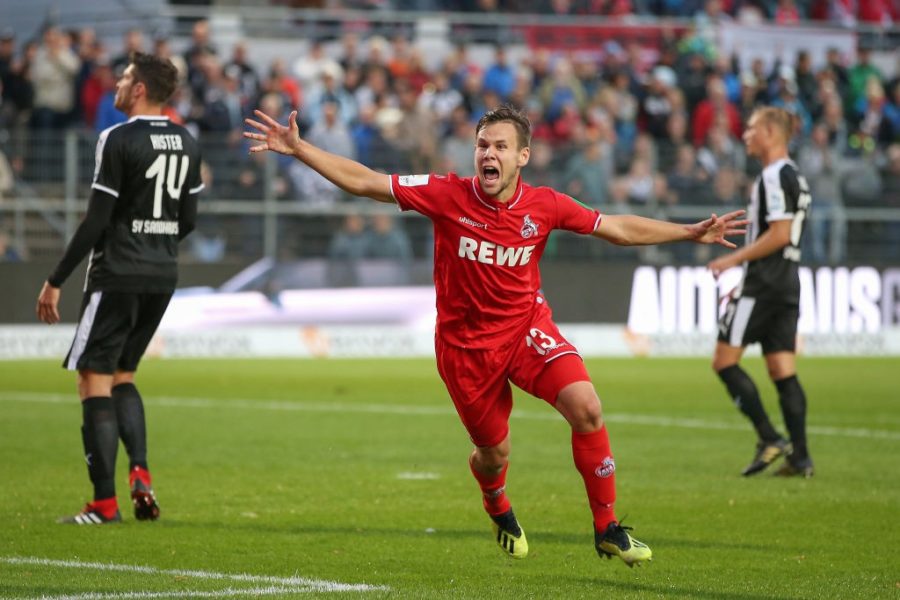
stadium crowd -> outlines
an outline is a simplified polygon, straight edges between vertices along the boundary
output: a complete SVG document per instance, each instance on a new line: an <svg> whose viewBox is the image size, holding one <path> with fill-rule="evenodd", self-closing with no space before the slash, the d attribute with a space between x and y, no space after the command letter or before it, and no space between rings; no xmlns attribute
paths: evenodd
<svg viewBox="0 0 900 600"><path fill-rule="evenodd" d="M473 125L484 111L505 101L526 109L534 128L531 163L523 173L528 183L551 185L605 211L663 213L671 206L735 207L745 205L746 186L759 167L744 157L740 137L748 116L756 105L783 106L799 117L792 153L811 182L818 213L811 229L809 251L814 262L836 262L845 259L845 205L900 207L900 72L882 73L861 44L853 61L832 48L823 67L815 68L810 54L802 51L768 66L759 58L744 70L737 56L722 55L707 34L708 28L726 19L766 19L789 25L803 19L823 19L843 25L854 19L889 24L900 16L891 2L705 0L630 0L602 1L552 0L540 9L567 14L643 14L691 16L691 25L650 48L633 39L606 39L591 53L559 52L539 47L516 53L511 47L497 45L489 62L472 60L468 44L460 42L438 61L429 60L404 29L388 37L348 31L335 41L312 40L307 54L275 58L262 70L253 62L250 42L237 42L227 55L219 50L206 20L195 21L190 42L178 53L168 39L129 29L118 48L110 48L88 28L68 31L50 25L39 38L19 44L13 31L0 33L0 151L0 171L25 180L37 177L36 164L58 149L59 131L73 128L97 132L125 119L113 106L116 78L130 51L141 50L172 58L182 76L182 84L167 107L169 117L195 131L204 149L207 198L257 201L266 194L320 208L348 201L341 191L297 161L281 160L271 182L262 155L249 155L241 137L243 118L259 107L283 121L292 109L300 108L301 132L318 146L388 172L448 172L472 175ZM531 11L529 2L480 0L461 9ZM197 257L213 261L226 250L220 238L204 246L201 222ZM888 223L874 233L896 237L900 223ZM32 143L43 136L57 140L49 151ZM260 247L245 244L237 250L251 257Z"/></svg>

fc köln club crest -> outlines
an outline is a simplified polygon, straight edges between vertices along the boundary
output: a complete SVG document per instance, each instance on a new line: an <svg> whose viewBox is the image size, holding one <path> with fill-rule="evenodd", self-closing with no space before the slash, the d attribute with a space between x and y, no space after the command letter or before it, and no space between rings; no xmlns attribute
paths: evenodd
<svg viewBox="0 0 900 600"><path fill-rule="evenodd" d="M538 235L538 225L530 219L530 215L525 215L521 232L522 238L529 238Z"/></svg>

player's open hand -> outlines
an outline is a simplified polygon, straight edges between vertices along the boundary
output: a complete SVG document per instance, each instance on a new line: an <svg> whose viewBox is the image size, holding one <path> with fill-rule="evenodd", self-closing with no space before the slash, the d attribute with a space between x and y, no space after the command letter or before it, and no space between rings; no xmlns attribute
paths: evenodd
<svg viewBox="0 0 900 600"><path fill-rule="evenodd" d="M58 304L60 296L60 288L53 287L47 282L45 282L39 294L36 307L36 313L40 321L49 324L54 324L60 322L60 317L58 311Z"/></svg>
<svg viewBox="0 0 900 600"><path fill-rule="evenodd" d="M251 147L250 152L272 151L292 156L300 144L299 131L296 120L297 111L291 112L287 126L281 125L267 114L259 110L254 110L254 114L258 117L259 121L248 118L244 119L246 124L256 129L257 131L244 131L243 136L248 139L264 143Z"/></svg>
<svg viewBox="0 0 900 600"><path fill-rule="evenodd" d="M737 210L720 216L713 213L710 218L690 226L693 235L692 239L699 243L710 244L715 243L730 248L736 248L735 244L726 238L746 233L744 227L750 222L745 219L737 219L745 214L745 210Z"/></svg>

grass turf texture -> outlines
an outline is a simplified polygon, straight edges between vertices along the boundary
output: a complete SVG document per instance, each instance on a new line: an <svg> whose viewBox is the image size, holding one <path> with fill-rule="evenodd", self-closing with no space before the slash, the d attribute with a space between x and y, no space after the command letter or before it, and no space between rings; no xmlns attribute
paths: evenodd
<svg viewBox="0 0 900 600"><path fill-rule="evenodd" d="M900 420L897 359L804 359L799 372L810 400L810 444L818 472L812 480L738 476L753 454L754 437L704 360L590 360L589 367L604 404L617 463L618 513L654 551L655 560L646 568L629 570L619 561L599 560L592 547L591 521L581 481L572 464L568 426L541 401L519 394L511 423L513 448L508 491L533 549L526 561L510 561L495 545L466 461L470 445L430 360L344 361L145 361L138 377L148 414L150 463L163 512L158 523L136 523L128 505L125 449L120 449L118 492L125 522L114 527L58 526L54 518L75 512L91 494L80 449L80 409L74 395L74 377L51 362L0 362L0 598L73 596L77 598L214 597L231 593L232 597L475 598L699 598L744 600L810 598L897 598L900 593ZM323 589L241 592L274 584L202 578L178 570L321 580L386 587L380 590L325 593ZM779 429L783 429L774 391L758 358L746 362ZM152 572L98 570L81 562L153 567ZM73 566L10 562L10 557L73 561Z"/></svg>

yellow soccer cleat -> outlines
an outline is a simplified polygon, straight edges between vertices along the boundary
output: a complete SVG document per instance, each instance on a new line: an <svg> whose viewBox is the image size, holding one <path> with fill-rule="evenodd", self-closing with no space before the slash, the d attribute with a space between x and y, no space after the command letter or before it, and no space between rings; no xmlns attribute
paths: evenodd
<svg viewBox="0 0 900 600"><path fill-rule="evenodd" d="M652 560L652 551L647 545L631 537L629 533L630 527L625 527L614 521L608 525L604 532L599 532L595 527L595 547L599 556L610 559L614 556L621 558L627 566L632 567Z"/></svg>
<svg viewBox="0 0 900 600"><path fill-rule="evenodd" d="M519 525L511 508L509 511L500 515L491 515L492 522L492 526L498 545L506 554L515 559L522 559L526 557L528 553L528 545L524 532Z"/></svg>
<svg viewBox="0 0 900 600"><path fill-rule="evenodd" d="M741 473L744 476L751 476L764 470L767 468L780 457L791 452L791 446L785 439L778 439L773 441L764 441L760 440L757 445L756 452L752 461Z"/></svg>

